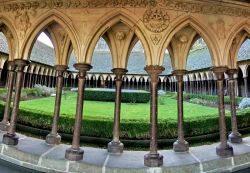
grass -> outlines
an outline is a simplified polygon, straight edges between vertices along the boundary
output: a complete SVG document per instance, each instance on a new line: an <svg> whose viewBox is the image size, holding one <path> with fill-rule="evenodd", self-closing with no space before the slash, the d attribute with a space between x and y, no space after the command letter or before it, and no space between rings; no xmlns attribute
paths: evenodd
<svg viewBox="0 0 250 173"><path fill-rule="evenodd" d="M84 101L84 118L89 119L113 119L114 111L114 103L112 102L88 101ZM122 103L121 110L121 120L125 119L134 120L142 120L149 121L150 103ZM168 97L161 96L158 107L158 116L159 120L177 120L177 101ZM37 110L49 113L53 116L55 97L46 97L48 98L37 99L25 101L22 101L19 108L33 110ZM214 116L218 114L218 109L199 105L186 102L184 102L184 117L187 119L200 117L205 116ZM62 97L61 110L61 116L74 117L76 109L76 105L77 95L76 93L68 93Z"/></svg>

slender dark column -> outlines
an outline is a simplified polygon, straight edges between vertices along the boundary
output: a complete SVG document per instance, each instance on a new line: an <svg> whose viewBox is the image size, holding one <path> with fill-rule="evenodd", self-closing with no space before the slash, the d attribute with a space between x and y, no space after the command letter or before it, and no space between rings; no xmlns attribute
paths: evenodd
<svg viewBox="0 0 250 173"><path fill-rule="evenodd" d="M216 148L216 154L220 156L226 157L234 155L233 154L233 148L227 142L227 133L225 120L225 116L224 99L224 90L223 86L224 74L227 70L227 67L215 67L212 69L215 74L217 78L217 82L218 98L218 102L219 118L219 122L220 130L219 128L220 138L220 143Z"/></svg>
<svg viewBox="0 0 250 173"><path fill-rule="evenodd" d="M23 88L27 87L26 86L26 83L25 85L26 82L25 83L26 80L26 74L28 73L24 72L23 77Z"/></svg>
<svg viewBox="0 0 250 173"><path fill-rule="evenodd" d="M90 70L92 67L92 66L88 64L78 63L73 65L78 71L79 69L78 88L78 93L76 111L75 122L73 135L72 146L66 150L65 157L66 159L74 161L82 160L83 158L84 151L80 148L80 135L82 124L83 107L84 99L85 84L86 80L85 75L86 77L86 72Z"/></svg>
<svg viewBox="0 0 250 173"><path fill-rule="evenodd" d="M184 123L183 116L183 75L184 75L186 71L184 70L175 70L174 72L173 70L173 75L175 75L177 80L177 98L178 116L178 138L176 142L174 142L173 147L174 151L177 152L183 152L188 151L189 147L189 143L184 140L184 136L183 123Z"/></svg>
<svg viewBox="0 0 250 173"><path fill-rule="evenodd" d="M248 95L248 82L247 77L244 77L244 88L245 96L247 99Z"/></svg>
<svg viewBox="0 0 250 173"><path fill-rule="evenodd" d="M144 156L144 164L145 166L154 167L162 166L163 164L163 156L159 154L157 150L158 146L157 139L157 129L158 109L158 92L157 90L159 74L165 69L164 67L155 65L149 65L151 66L147 66L144 68L146 72L150 75L151 79L150 85L151 85L150 89L151 93L150 110L150 121L151 125L150 136L150 152Z"/></svg>
<svg viewBox="0 0 250 173"><path fill-rule="evenodd" d="M58 133L58 125L60 109L61 104L61 100L63 85L63 73L66 71L67 67L68 66L62 65L56 65L55 68L57 72L57 87L55 103L53 120L53 124L51 132L46 137L46 143L51 145L60 144L61 138L61 137Z"/></svg>
<svg viewBox="0 0 250 173"><path fill-rule="evenodd" d="M240 133L238 131L237 122L236 111L236 107L235 90L235 82L234 75L237 74L237 69L231 69L227 70L228 77L229 93L230 97L231 111L231 120L232 132L230 133L228 138L231 143L241 143L242 141L242 137Z"/></svg>
<svg viewBox="0 0 250 173"><path fill-rule="evenodd" d="M238 77L236 77L235 80L235 92L236 96L239 96L239 92L238 83Z"/></svg>
<svg viewBox="0 0 250 173"><path fill-rule="evenodd" d="M23 79L24 72L23 72L25 65L26 67L29 63L29 61L20 59L17 59L14 61L16 65L17 76L16 78L15 95L14 100L12 113L10 122L10 126L8 131L3 137L3 143L9 145L17 145L18 143L18 137L15 132L16 130L16 122L19 109L19 105L21 92Z"/></svg>
<svg viewBox="0 0 250 173"><path fill-rule="evenodd" d="M123 143L121 143L119 139L120 133L120 118L121 100L121 94L122 76L128 71L125 69L119 68L115 68L111 71L116 75L115 84L116 82L116 94L115 105L114 118L113 135L113 140L109 143L108 144L108 152L113 153L122 153L123 151L124 146Z"/></svg>
<svg viewBox="0 0 250 173"><path fill-rule="evenodd" d="M8 84L7 88L8 88L6 99L6 102L4 114L2 121L0 123L0 130L4 131L8 131L10 125L9 121L10 109L12 95L14 82L15 74L15 70L16 66L14 62L15 61L9 61L7 62L8 66L8 79L7 86Z"/></svg>

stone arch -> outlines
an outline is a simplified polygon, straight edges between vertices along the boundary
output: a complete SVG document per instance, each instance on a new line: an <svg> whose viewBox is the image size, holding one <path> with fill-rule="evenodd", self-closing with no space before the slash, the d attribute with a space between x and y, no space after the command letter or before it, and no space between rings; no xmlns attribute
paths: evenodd
<svg viewBox="0 0 250 173"><path fill-rule="evenodd" d="M189 15L182 18L173 23L170 32L169 30L169 34L164 37L163 43L159 53L160 55L159 54L160 59L159 60L159 64L162 64L163 62L165 50L167 49L171 41L175 34L182 30L184 28L188 26L189 26L196 31L196 34L203 38L209 50L211 56L212 64L215 66L219 66L221 63L219 58L220 58L219 53L217 40L213 33L213 31L207 27L197 21L200 21L198 20L193 17ZM187 61L187 56L186 59Z"/></svg>
<svg viewBox="0 0 250 173"><path fill-rule="evenodd" d="M10 20L0 15L0 26L0 31L2 31L5 36L6 37L9 50L9 60L13 60L19 58L18 55L18 50L17 52L18 44L18 38L16 30L13 28L15 28L11 22L10 21ZM3 28L1 28L2 26L6 26Z"/></svg>
<svg viewBox="0 0 250 173"><path fill-rule="evenodd" d="M230 49L232 48L234 40L240 32L245 32L239 39L235 49L235 55L237 55L240 48L243 43L246 39L247 35L250 36L250 23L248 23L248 19L247 19L242 22L241 22L233 27L232 27L228 38L225 46L223 60L227 62L228 62L231 68L237 68L237 57L231 57L230 54Z"/></svg>
<svg viewBox="0 0 250 173"><path fill-rule="evenodd" d="M63 28L64 28L72 43L74 49L77 56L78 58L79 52L79 42L77 38L78 38L75 30L73 26L69 24L71 23L71 21L66 15L56 10L50 10L50 11L41 16L40 18L35 21L37 21L30 30L30 31L27 35L21 48L21 57L24 59L29 59L30 57L31 49L36 39L41 31L43 31L48 26L53 23L57 23L58 24Z"/></svg>
<svg viewBox="0 0 250 173"><path fill-rule="evenodd" d="M95 46L97 43L100 37L112 26L113 26L118 23L121 22L130 28L134 29L135 34L138 38L142 44L142 46L143 46L147 64L151 64L151 59L150 48L146 38L141 28L142 28L141 24L139 20L140 19L135 19L127 10L123 9L117 9L106 15L99 20L102 22L98 22L97 26L93 27L95 28L92 33L91 33L86 45L87 45L84 52L85 53L84 57L86 57L85 62L89 64L91 64L92 57Z"/></svg>

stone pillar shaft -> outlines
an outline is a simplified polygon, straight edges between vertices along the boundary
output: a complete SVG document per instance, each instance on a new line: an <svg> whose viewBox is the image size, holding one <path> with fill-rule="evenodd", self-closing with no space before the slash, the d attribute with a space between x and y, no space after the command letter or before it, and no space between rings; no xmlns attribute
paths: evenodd
<svg viewBox="0 0 250 173"><path fill-rule="evenodd" d="M146 66L145 69L150 76L151 78L151 85L150 89L151 93L150 108L150 121L151 125L150 132L150 150L149 154L145 155L144 158L144 165L151 167L160 166L163 164L163 156L159 155L157 151L158 146L157 139L157 129L158 109L158 87L159 75L165 68L161 66L157 66L151 65L150 66Z"/></svg>
<svg viewBox="0 0 250 173"><path fill-rule="evenodd" d="M8 132L3 137L3 143L9 145L17 145L18 143L18 136L15 134L16 130L16 122L19 109L19 105L21 92L23 81L24 73L23 71L25 66L29 64L29 61L20 59L16 59L18 60L15 60L17 74L16 81L15 91L15 95L13 103L13 108L10 122L10 126Z"/></svg>
<svg viewBox="0 0 250 173"><path fill-rule="evenodd" d="M188 144L184 139L184 134L183 125L184 121L183 116L183 75L184 75L186 71L184 70L177 70L173 71L173 73L176 77L177 81L177 88L178 86L177 95L177 101L178 119L178 140L173 144L174 151L179 152L183 152L188 150Z"/></svg>
<svg viewBox="0 0 250 173"><path fill-rule="evenodd" d="M90 70L92 67L92 66L88 64L79 63L74 65L74 66L78 71L79 69L78 88L78 92L77 101L76 112L74 129L73 136L72 144L71 148L67 149L65 154L65 158L69 160L76 161L81 160L83 157L83 150L80 149L80 135L82 124L83 107L84 99L84 95L86 78L86 72Z"/></svg>
<svg viewBox="0 0 250 173"><path fill-rule="evenodd" d="M226 72L227 68L225 67L214 67L213 70L215 74L217 77L217 81L218 99L219 119L219 123L220 129L219 127L220 139L220 143L216 148L216 153L219 155L225 157L234 155L233 154L233 149L227 142L227 133L225 120L225 116L224 97L224 89L223 85L224 77L224 73Z"/></svg>
<svg viewBox="0 0 250 173"><path fill-rule="evenodd" d="M235 90L235 83L234 74L237 74L237 69L229 69L227 72L227 73L229 77L228 81L229 89L230 100L231 108L231 123L232 131L230 135L229 133L229 141L233 143L238 143L242 142L242 138L240 133L238 131L237 122L236 111L236 107Z"/></svg>
<svg viewBox="0 0 250 173"><path fill-rule="evenodd" d="M67 68L67 66L63 65L56 65L55 68L57 72L58 76L57 77L57 88L55 102L54 110L53 123L51 133L46 136L46 143L49 144L60 144L61 138L59 134L58 136L58 126L60 110L61 102L62 93L63 85L63 74Z"/></svg>
<svg viewBox="0 0 250 173"><path fill-rule="evenodd" d="M125 69L120 68L116 68L111 71L116 75L116 81L115 79L116 87L116 95L115 102L114 119L113 135L113 139L108 145L108 151L112 153L122 153L123 151L123 145L120 141L119 139L120 135L120 119L121 101L121 95L122 77L125 73L126 75L127 70Z"/></svg>
<svg viewBox="0 0 250 173"><path fill-rule="evenodd" d="M7 84L8 84L7 88L8 88L7 92L6 101L5 109L3 119L0 123L0 130L4 131L8 131L9 125L10 127L9 121L10 109L11 101L12 97L13 89L15 74L15 70L16 66L14 62L15 61L8 61L8 80Z"/></svg>

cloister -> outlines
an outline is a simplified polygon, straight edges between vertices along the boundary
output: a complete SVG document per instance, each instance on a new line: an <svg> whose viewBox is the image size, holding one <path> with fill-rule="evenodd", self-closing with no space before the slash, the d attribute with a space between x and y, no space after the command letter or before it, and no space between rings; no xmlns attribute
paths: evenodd
<svg viewBox="0 0 250 173"><path fill-rule="evenodd" d="M250 5L248 1L238 1L228 0L218 1L212 0L206 1L186 0L182 1L176 0L121 0L117 1L105 0L46 0L42 1L36 0L29 0L25 1L17 0L6 1L2 0L0 4L0 30L7 39L9 50L9 56L2 54L0 66L2 70L6 61L8 65L8 75L6 85L8 89L4 117L0 124L0 129L6 131L2 143L11 146L18 145L19 139L16 130L21 91L23 87L33 87L36 82L57 88L52 131L46 136L46 144L60 144L61 138L58 132L58 123L63 86L78 87L78 93L73 138L71 147L66 150L65 158L72 161L78 161L83 159L84 152L80 145L80 130L82 126L82 116L84 109L84 94L85 86L96 87L98 78L100 82L99 87L115 88L116 94L113 133L113 139L108 145L107 150L111 153L122 153L124 147L119 138L121 97L121 90L132 84L134 88L149 89L151 93L150 112L150 145L149 152L144 157L144 165L150 167L159 167L163 165L163 156L158 152L157 141L157 105L158 89L176 91L178 106L178 137L173 146L174 152L185 152L189 150L189 143L184 139L183 122L183 90L192 93L198 92L218 95L219 102L218 107L220 142L216 147L215 153L221 157L231 157L235 153L231 143L242 143L242 137L237 128L235 100L236 95L248 96L248 89L249 61L244 61L237 63L237 57L240 47L250 36ZM46 33L54 46L56 61L56 65L53 67L30 63L31 51L36 40L41 32ZM193 44L200 38L204 40L209 50L213 67L204 71L194 71L188 72L186 68L188 54ZM112 72L108 74L100 74L88 73L92 66L92 56L96 45L100 38L104 39L110 48L112 59ZM147 75L126 75L129 56L134 46L139 40L144 50L146 65L140 67L146 71ZM232 131L228 137L225 121L225 110L224 103L225 87L231 100ZM160 75L165 70L163 66L165 51L169 52L173 71L171 75ZM76 72L67 71L70 56L73 51L78 62L74 65ZM238 67L244 79L244 91L240 94L237 83ZM13 103L13 109L10 116L10 108L13 89L16 89ZM105 80L110 83L103 84Z"/></svg>

